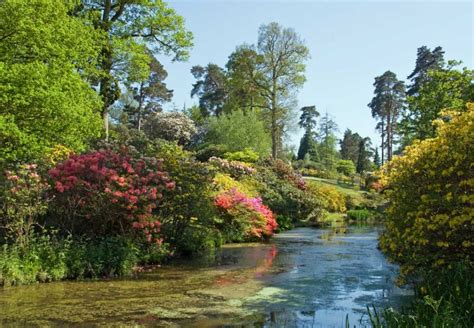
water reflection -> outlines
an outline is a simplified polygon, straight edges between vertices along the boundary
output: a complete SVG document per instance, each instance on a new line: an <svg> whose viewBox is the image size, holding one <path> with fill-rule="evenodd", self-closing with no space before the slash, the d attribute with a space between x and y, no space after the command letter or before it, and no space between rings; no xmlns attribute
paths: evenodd
<svg viewBox="0 0 474 328"><path fill-rule="evenodd" d="M140 274L136 279L87 282L65 282L5 289L0 291L0 326L36 326L85 327L109 325L116 326L153 326L176 327L182 326L207 327L230 326L277 327L343 327L347 314L354 325L361 317L367 304L381 306L402 302L406 293L394 286L393 282L397 268L389 264L376 248L378 231L373 227L346 227L341 225L328 229L299 228L279 235L269 244L241 244L229 245L211 256L190 262L178 262L171 266L160 268L153 272Z"/></svg>

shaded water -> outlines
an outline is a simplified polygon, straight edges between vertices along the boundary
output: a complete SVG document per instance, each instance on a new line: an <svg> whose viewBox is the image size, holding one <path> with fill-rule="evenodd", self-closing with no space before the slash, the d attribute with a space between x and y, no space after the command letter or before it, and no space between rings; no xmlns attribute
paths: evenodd
<svg viewBox="0 0 474 328"><path fill-rule="evenodd" d="M396 275L396 266L389 264L376 248L378 232L374 227L350 227L346 230L300 228L279 234L268 244L243 244L227 245L215 255L160 268L150 273L144 273L133 279L84 282L64 282L0 289L0 326L10 327L25 326L87 327L96 326L126 327L130 326L161 327L217 327L221 326L282 327L343 327L347 313L352 325L358 324L367 305L373 304L378 307L401 304L408 296L406 291L396 288L393 282Z"/></svg>

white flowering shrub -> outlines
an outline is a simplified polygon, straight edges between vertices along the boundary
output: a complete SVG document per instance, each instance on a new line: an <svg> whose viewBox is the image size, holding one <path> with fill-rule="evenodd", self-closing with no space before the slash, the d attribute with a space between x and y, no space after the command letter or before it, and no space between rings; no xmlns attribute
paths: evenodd
<svg viewBox="0 0 474 328"><path fill-rule="evenodd" d="M176 141L181 145L188 144L193 136L197 133L197 129L193 121L184 114L177 112L160 112L153 115L148 118L144 125L144 131L147 136L152 139L160 138L170 141Z"/></svg>

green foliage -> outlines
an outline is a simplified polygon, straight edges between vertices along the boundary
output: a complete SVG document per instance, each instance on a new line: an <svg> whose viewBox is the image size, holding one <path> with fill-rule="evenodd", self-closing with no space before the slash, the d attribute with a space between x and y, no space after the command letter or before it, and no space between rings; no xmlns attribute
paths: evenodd
<svg viewBox="0 0 474 328"><path fill-rule="evenodd" d="M258 161L259 157L258 153L257 153L250 148L246 148L242 151L234 152L228 152L224 154L224 158L228 160L234 161L238 161L246 163L254 163Z"/></svg>
<svg viewBox="0 0 474 328"><path fill-rule="evenodd" d="M212 249L217 247L222 243L221 238L215 227L215 222L217 214L212 199L214 171L209 166L194 159L191 154L175 143L163 141L157 141L149 151L149 154L163 159L164 168L176 184L176 189L164 193L163 205L159 208L158 213L162 220L162 232L172 249L182 253L189 254L203 251L208 247Z"/></svg>
<svg viewBox="0 0 474 328"><path fill-rule="evenodd" d="M139 248L129 239L117 236L108 236L97 240L79 240L72 243L66 257L67 271L67 278L95 278L112 277L130 275L139 261Z"/></svg>
<svg viewBox="0 0 474 328"><path fill-rule="evenodd" d="M203 116L208 116L212 115L216 116L221 114L227 97L226 84L226 75L224 70L216 64L209 63L206 67L198 66L193 66L191 72L197 81L193 85L191 93L191 97L197 96L199 99L199 107Z"/></svg>
<svg viewBox="0 0 474 328"><path fill-rule="evenodd" d="M351 176L355 174L355 166L353 161L351 160L339 160L336 165L336 169L338 173L340 173L346 176Z"/></svg>
<svg viewBox="0 0 474 328"><path fill-rule="evenodd" d="M431 268L444 267L461 260L472 261L472 252L474 244L472 230L473 216L473 187L474 179L472 165L472 158L474 142L474 104L468 104L466 113L446 112L442 115L450 118L448 122L438 120L434 123L438 125L436 137L416 143L406 149L403 156L397 157L383 169L382 183L388 188L387 193L390 204L387 214L386 230L380 241L381 248L394 260L401 263L401 271L404 276L413 273L418 273Z"/></svg>
<svg viewBox="0 0 474 328"><path fill-rule="evenodd" d="M441 110L446 109L464 111L466 102L474 100L474 71L466 68L460 70L455 68L461 63L450 61L447 67L428 71L426 74L426 80L419 86L416 94L408 98L408 108L404 113L404 117L400 125L400 130L403 136L403 142L404 146L411 144L416 139L424 139L435 136L436 127L432 123L433 120L440 118Z"/></svg>
<svg viewBox="0 0 474 328"><path fill-rule="evenodd" d="M379 76L375 77L374 88L374 97L368 105L371 109L372 117L378 119L376 129L380 131L381 137L382 162L384 162L385 149L387 156L386 160L390 161L392 158L396 129L398 118L405 105L405 86L403 81L398 80L396 74L390 71L387 71Z"/></svg>
<svg viewBox="0 0 474 328"><path fill-rule="evenodd" d="M317 221L322 215L322 211L321 201L306 191L305 184L301 184L293 177L282 170L282 167L278 168L273 162L260 163L262 164L258 168L256 178L260 183L260 187L259 191L264 202L270 209L281 217L290 218L293 222L310 220L311 221Z"/></svg>
<svg viewBox="0 0 474 328"><path fill-rule="evenodd" d="M468 264L460 262L454 264L451 268L431 273L417 286L417 297L409 307L399 312L391 308L386 309L381 312L368 309L371 326L375 328L396 327L408 328L429 327L471 327L474 319L474 289L473 268Z"/></svg>
<svg viewBox="0 0 474 328"><path fill-rule="evenodd" d="M206 162L212 157L223 158L225 153L229 153L228 148L226 145L216 144L209 144L198 150L196 154L196 157L199 161Z"/></svg>
<svg viewBox="0 0 474 328"><path fill-rule="evenodd" d="M265 156L269 155L271 142L260 115L255 111L249 111L245 112L239 111L233 111L232 113L215 117L211 117L208 122L207 131L205 138L205 144L224 145L229 152L233 152L242 151L247 148L250 148L261 156Z"/></svg>
<svg viewBox="0 0 474 328"><path fill-rule="evenodd" d="M67 266L66 262L69 254L70 241L57 239L56 236L47 234L37 235L31 231L28 245L24 246L17 244L3 244L0 249L0 286L18 285L32 283L38 281L42 282L63 279L67 274Z"/></svg>
<svg viewBox="0 0 474 328"><path fill-rule="evenodd" d="M44 1L4 1L0 7L0 29L2 36L0 48L0 140L5 141L0 144L0 153L7 155L3 159L10 161L26 161L37 160L46 152L57 144L64 145L76 151L84 150L88 139L99 136L100 126L100 116L97 112L101 105L96 93L84 79L91 76L98 54L97 40L101 39L99 35L81 19L68 15L71 7L64 2Z"/></svg>
<svg viewBox="0 0 474 328"><path fill-rule="evenodd" d="M350 220L361 221L366 221L374 217L373 213L370 210L366 209L352 209L347 211L347 216Z"/></svg>

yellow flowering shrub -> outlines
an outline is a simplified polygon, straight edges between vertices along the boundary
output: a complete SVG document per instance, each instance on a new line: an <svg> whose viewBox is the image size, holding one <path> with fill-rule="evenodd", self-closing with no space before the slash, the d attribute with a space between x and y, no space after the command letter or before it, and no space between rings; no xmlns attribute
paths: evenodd
<svg viewBox="0 0 474 328"><path fill-rule="evenodd" d="M53 166L55 165L59 162L66 160L73 153L72 149L60 144L57 144L48 151L45 155L44 160L48 166L49 165Z"/></svg>
<svg viewBox="0 0 474 328"><path fill-rule="evenodd" d="M390 203L386 225L386 231L381 235L380 246L391 258L401 264L402 277L417 270L430 269L447 266L456 261L464 260L471 261L474 253L474 213L473 209L474 195L474 103L469 103L465 112L445 112L440 116L444 118L433 122L437 125L436 137L418 142L406 148L403 155L396 157L382 168L382 178Z"/></svg>
<svg viewBox="0 0 474 328"><path fill-rule="evenodd" d="M225 191L229 191L233 189L250 197L260 197L258 190L259 186L258 182L254 179L247 177L243 178L238 181L233 178L229 175L224 173L217 173L214 178L214 183L217 188L220 192Z"/></svg>
<svg viewBox="0 0 474 328"><path fill-rule="evenodd" d="M314 182L310 181L308 184L308 190L318 199L322 202L322 207L326 210L330 212L337 212L342 213L346 212L346 201L345 196L334 187L324 184Z"/></svg>

